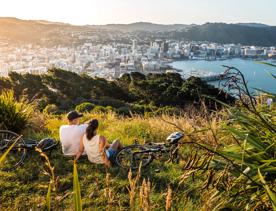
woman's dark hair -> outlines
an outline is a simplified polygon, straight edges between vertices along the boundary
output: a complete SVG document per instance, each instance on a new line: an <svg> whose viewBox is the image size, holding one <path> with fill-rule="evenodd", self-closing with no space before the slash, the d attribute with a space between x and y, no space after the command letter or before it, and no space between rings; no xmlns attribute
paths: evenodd
<svg viewBox="0 0 276 211"><path fill-rule="evenodd" d="M96 135L95 132L98 127L99 124L97 119L95 119L91 120L88 124L88 126L86 130L86 136L88 140L90 140Z"/></svg>

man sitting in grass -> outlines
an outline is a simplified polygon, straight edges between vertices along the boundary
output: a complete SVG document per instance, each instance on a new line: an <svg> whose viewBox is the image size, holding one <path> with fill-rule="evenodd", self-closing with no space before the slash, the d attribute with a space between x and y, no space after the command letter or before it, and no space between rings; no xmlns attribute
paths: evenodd
<svg viewBox="0 0 276 211"><path fill-rule="evenodd" d="M80 124L80 118L84 115L76 111L72 111L67 114L68 124L69 125L62 125L59 130L60 140L61 141L63 154L67 156L74 156L78 153L80 146L80 141L84 135L87 127L89 125L85 124ZM82 153L85 154L85 152Z"/></svg>

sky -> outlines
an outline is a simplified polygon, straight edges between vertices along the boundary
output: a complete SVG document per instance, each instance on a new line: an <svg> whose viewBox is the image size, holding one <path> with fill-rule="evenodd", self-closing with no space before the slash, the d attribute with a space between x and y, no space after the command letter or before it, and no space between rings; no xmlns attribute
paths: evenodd
<svg viewBox="0 0 276 211"><path fill-rule="evenodd" d="M227 23L254 22L263 23L276 26L276 0L3 0L0 4L0 17L16 17L21 19L44 20L69 23L77 25L94 24L126 23L141 22L139 21L167 24L173 24L177 23L186 24L202 24L208 22L223 22Z"/></svg>

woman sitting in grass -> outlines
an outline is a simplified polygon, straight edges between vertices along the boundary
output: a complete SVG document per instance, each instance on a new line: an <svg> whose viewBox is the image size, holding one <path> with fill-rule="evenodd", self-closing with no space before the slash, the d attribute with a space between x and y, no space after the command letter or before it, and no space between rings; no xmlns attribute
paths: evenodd
<svg viewBox="0 0 276 211"><path fill-rule="evenodd" d="M80 147L79 151L76 156L77 161L84 151L84 149L86 153L90 162L98 164L104 164L108 167L110 167L113 161L114 163L117 152L123 147L119 140L115 140L112 144L109 144L104 136L97 134L99 123L97 119L92 119L88 124L85 135L84 135L82 140L80 142Z"/></svg>

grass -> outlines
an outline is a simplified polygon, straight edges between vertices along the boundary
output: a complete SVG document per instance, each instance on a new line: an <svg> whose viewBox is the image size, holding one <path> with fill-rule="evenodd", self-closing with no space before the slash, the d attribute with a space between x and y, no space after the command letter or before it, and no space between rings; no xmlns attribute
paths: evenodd
<svg viewBox="0 0 276 211"><path fill-rule="evenodd" d="M81 193L79 180L78 176L77 165L75 161L74 160L73 169L73 191L74 201L74 205L75 211L82 211L82 204Z"/></svg>
<svg viewBox="0 0 276 211"><path fill-rule="evenodd" d="M46 170L44 170L44 174L49 176L50 180L48 187L48 189L46 197L46 201L47 209L50 210L51 210L51 198L52 190L55 191L56 191L56 182L57 182L54 171L54 167L52 166L48 156L39 148L34 149L36 150L45 161L45 164Z"/></svg>
<svg viewBox="0 0 276 211"><path fill-rule="evenodd" d="M180 150L182 159L178 165L162 161L155 161L147 168L137 172L131 172L115 167L107 170L104 166L92 164L84 157L78 161L78 166L74 165L72 160L63 156L60 148L47 155L49 158L50 166L54 167L54 178L50 172L50 184L55 184L55 190L50 193L51 204L49 206L49 174L42 174L45 170L44 159L36 152L30 152L23 167L13 172L0 172L0 209L13 210L46 209L50 206L52 210L99 210L140 210L211 210L220 203L216 200L210 201L210 195L219 190L214 185L214 181L221 179L224 172L220 171L218 175L214 174L210 171L200 174L183 168L190 165L187 161L199 159L203 154L196 154L189 145L184 145ZM230 116L224 111L208 114L191 110L181 116L169 116L165 115L153 117L147 117L135 116L131 118L120 117L113 113L85 113L82 121L85 122L95 117L100 120L100 134L105 135L109 141L119 138L125 146L131 144L137 139L140 144L149 141L163 142L170 133L182 129L187 135L184 141L195 140L199 143L214 147L222 147L236 143L232 135L224 127L228 127ZM40 123L34 122L35 125L44 124L44 129L40 133L31 131L25 133L34 138L43 138L47 136L58 138L58 128L66 122L65 115L60 116L49 116L38 118ZM266 178L258 177L267 188ZM266 188L267 192L272 193L270 198L274 199L273 190ZM265 176L261 169L259 176ZM270 110L267 114L269 118ZM191 152L193 155L191 160Z"/></svg>
<svg viewBox="0 0 276 211"><path fill-rule="evenodd" d="M136 188L132 192L135 196L135 206L139 206L141 200L143 205L155 209L165 209L166 206L174 209L186 206L180 201L187 196L187 206L191 208L196 208L200 206L200 201L195 200L200 197L200 193L190 192L191 184L179 184L183 172L182 168L184 164L176 165L159 161L155 161L147 169L143 169L140 177L135 184ZM131 206L130 193L131 182L128 179L129 172L115 167L106 171L104 166L89 163L86 158L82 158L78 163L78 175L81 192L82 204L83 210L96 209L109 209L107 208L126 210ZM98 118L100 121L100 133L107 136L108 140L112 140L119 137L125 145L133 143L136 138L141 143L148 141L154 141L158 142L163 141L172 132L177 130L174 126L164 121L169 121L181 126L188 133L194 130L195 127L201 128L205 123L199 120L203 117L192 118L188 116L176 117L177 116L146 117L121 118L112 113L105 114L101 113L86 113L83 119L83 123L91 118ZM24 166L13 172L0 172L0 208L8 210L47 208L48 205L46 200L47 192L49 195L49 176L42 173L45 168L40 155L35 152L30 152L27 157ZM61 209L73 209L74 187L72 170L73 164L72 159L65 158L62 154L61 149L57 149L48 156L55 172L57 186L56 191L51 192L51 205L52 210ZM64 116L48 116L44 123L46 129L41 133L26 133L29 135L34 135L35 138L41 138L47 136L58 137L58 127L66 121ZM173 192L173 199L168 198L168 184ZM213 142L210 134L203 139L206 141ZM220 121L214 120L211 125L218 127ZM140 188L144 198L140 200ZM150 195L147 191L149 187L150 182ZM136 178L136 171L132 176Z"/></svg>

